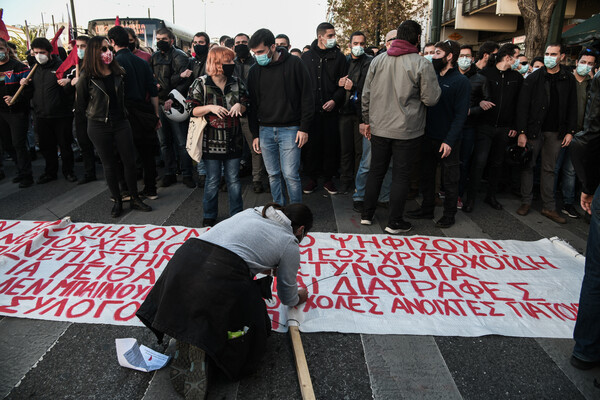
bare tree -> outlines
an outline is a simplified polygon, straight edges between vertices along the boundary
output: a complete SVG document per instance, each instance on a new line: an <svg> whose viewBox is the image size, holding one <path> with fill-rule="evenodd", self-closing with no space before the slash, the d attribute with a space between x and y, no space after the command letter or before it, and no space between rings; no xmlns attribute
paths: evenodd
<svg viewBox="0 0 600 400"><path fill-rule="evenodd" d="M540 9L537 0L517 0L517 4L524 19L525 25L525 52L530 58L543 55L544 53L553 11L558 0L543 0Z"/></svg>

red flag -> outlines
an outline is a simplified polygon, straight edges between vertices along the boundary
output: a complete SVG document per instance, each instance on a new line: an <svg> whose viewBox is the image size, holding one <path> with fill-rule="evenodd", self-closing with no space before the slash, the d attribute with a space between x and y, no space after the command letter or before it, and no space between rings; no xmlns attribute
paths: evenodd
<svg viewBox="0 0 600 400"><path fill-rule="evenodd" d="M120 22L119 16L117 14L115 22L115 26L119 26L121 25Z"/></svg>
<svg viewBox="0 0 600 400"><path fill-rule="evenodd" d="M61 35L65 28L64 26L61 26L54 36L52 40L51 39L51 44L53 49L51 53L52 54L59 55L57 42L60 35Z"/></svg>
<svg viewBox="0 0 600 400"><path fill-rule="evenodd" d="M0 8L0 38L1 38L7 41L10 41L10 37L9 36L8 31L3 21L2 22L3 9Z"/></svg>
<svg viewBox="0 0 600 400"><path fill-rule="evenodd" d="M76 49L74 48L70 53L63 63L62 63L56 71L56 75L58 80L63 79L64 75L64 73L70 69L72 67L78 64L78 62L79 58L78 58Z"/></svg>

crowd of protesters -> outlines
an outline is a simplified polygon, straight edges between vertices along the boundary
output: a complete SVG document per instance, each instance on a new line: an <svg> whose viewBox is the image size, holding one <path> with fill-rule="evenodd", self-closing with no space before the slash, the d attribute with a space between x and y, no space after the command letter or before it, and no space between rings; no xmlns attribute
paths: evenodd
<svg viewBox="0 0 600 400"><path fill-rule="evenodd" d="M240 176L251 175L253 192L269 191L277 204L302 203L302 197L321 189L331 194L352 194L353 209L361 214L361 224L371 224L377 207L388 208L387 233L409 232L413 225L404 219L433 219L435 206L443 206L443 216L434 223L441 228L453 226L458 208L469 214L478 206L477 197L485 187L484 203L496 211L504 208L495 195L502 189L522 198L517 213L524 216L529 212L538 181L543 215L558 223L566 223L566 217L580 218L575 202L578 183L568 147L576 133L582 130L592 79L598 65L598 52L584 47L573 70L564 65L565 51L561 44L548 45L544 57L529 58L514 44L483 43L478 49L450 40L427 44L421 49L421 26L408 20L386 35L383 49L366 46L369 38L359 30L350 35L347 50L337 45L335 26L325 22L316 27L316 40L302 49L292 47L288 36L261 29L251 36L241 33L212 43L207 32L196 33L188 53L176 47L174 34L167 28L156 30L156 51L142 47L133 30L116 25L104 37L78 36L69 46L75 54L62 56L45 37L33 40L26 60L19 60L10 42L0 42L0 147L18 166L13 181L23 189L34 184L31 162L38 145L45 162L45 170L34 182L42 185L58 178L59 159L64 179L81 185L96 180L96 162L101 161L113 202L112 217L121 215L123 201L130 201L132 209L151 211L144 201L157 199L157 188L181 183L191 189L204 187L204 226L213 226L218 220L218 190L228 191L230 216L243 209ZM201 162L193 161L186 150L189 117L206 117ZM404 211L404 204L421 193L423 198L419 209ZM84 164L84 176L74 175L75 147ZM11 100L21 85L25 88L15 102ZM143 180L144 188L138 191L137 180ZM0 179L5 177L0 163Z"/></svg>

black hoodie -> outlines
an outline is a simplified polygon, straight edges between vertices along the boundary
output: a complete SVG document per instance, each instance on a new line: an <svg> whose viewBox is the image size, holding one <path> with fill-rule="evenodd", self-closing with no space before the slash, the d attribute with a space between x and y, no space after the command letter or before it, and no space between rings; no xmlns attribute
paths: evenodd
<svg viewBox="0 0 600 400"><path fill-rule="evenodd" d="M303 53L301 57L307 68L311 77L314 94L315 106L317 111L322 111L322 107L328 100L334 100L336 105L336 109L342 106L345 100L345 89L338 85L339 80L347 74L346 58L337 46L327 49L322 49L318 47L318 41L315 39L311 45L311 49Z"/></svg>
<svg viewBox="0 0 600 400"><path fill-rule="evenodd" d="M250 69L247 80L247 85L250 97L250 105L248 112L250 129L255 139L259 134L259 126L285 127L290 126L300 126L300 131L308 132L314 116L314 103L309 73L299 57L292 56L283 48L277 48L280 55L278 60L265 66L254 64Z"/></svg>

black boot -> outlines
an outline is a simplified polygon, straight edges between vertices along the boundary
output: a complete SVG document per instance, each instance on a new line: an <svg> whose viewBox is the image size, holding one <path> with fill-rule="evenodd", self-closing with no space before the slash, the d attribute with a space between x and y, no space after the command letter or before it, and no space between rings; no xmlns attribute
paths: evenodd
<svg viewBox="0 0 600 400"><path fill-rule="evenodd" d="M152 211L152 208L148 205L143 202L138 195L132 196L132 197L130 201L130 208L133 210L137 210L141 211L146 212Z"/></svg>
<svg viewBox="0 0 600 400"><path fill-rule="evenodd" d="M116 201L114 205L113 206L111 213L111 217L116 218L117 218L121 215L123 210L122 201Z"/></svg>

